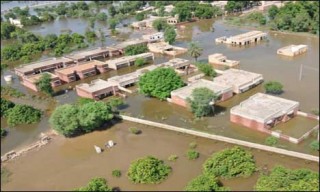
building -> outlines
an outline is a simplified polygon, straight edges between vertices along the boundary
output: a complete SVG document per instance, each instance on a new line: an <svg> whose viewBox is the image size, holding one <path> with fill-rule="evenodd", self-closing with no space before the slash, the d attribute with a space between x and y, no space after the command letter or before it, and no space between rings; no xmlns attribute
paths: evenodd
<svg viewBox="0 0 320 192"><path fill-rule="evenodd" d="M75 81L79 79L83 79L87 77L96 75L97 73L96 65L101 63L95 60L91 60L93 61L89 61L82 63L77 64L66 68L60 69L55 71L56 75L63 81L68 83L71 82Z"/></svg>
<svg viewBox="0 0 320 192"><path fill-rule="evenodd" d="M259 10L263 11L267 10L273 5L277 6L279 8L283 6L285 1L261 1L261 5L259 6L258 7Z"/></svg>
<svg viewBox="0 0 320 192"><path fill-rule="evenodd" d="M61 85L61 82L59 78L54 74L47 72L45 72L41 74L38 74L27 76L22 77L22 82L20 83L28 88L32 89L32 90L37 92L39 91L36 84L44 73L49 74L51 77L51 86L54 87Z"/></svg>
<svg viewBox="0 0 320 192"><path fill-rule="evenodd" d="M116 45L115 45L111 47L118 50L122 53L120 54L123 54L126 47L134 45L147 45L148 41L148 40L140 38L141 39L134 39L122 42Z"/></svg>
<svg viewBox="0 0 320 192"><path fill-rule="evenodd" d="M119 76L115 76L108 79L108 81L118 86L119 88L119 89L128 87L133 85L138 82L140 74L135 72L130 73Z"/></svg>
<svg viewBox="0 0 320 192"><path fill-rule="evenodd" d="M224 8L228 1L215 1L211 3L212 6L216 6L220 8L222 10L224 10Z"/></svg>
<svg viewBox="0 0 320 192"><path fill-rule="evenodd" d="M220 53L214 53L216 54L209 55L208 58L209 63L215 65L221 65L229 67L234 67L238 65L239 65L240 61L232 60L228 60L227 57Z"/></svg>
<svg viewBox="0 0 320 192"><path fill-rule="evenodd" d="M142 58L146 61L153 61L154 59L154 54L149 52L145 53L144 53L136 55L130 56L126 56L107 61L108 67L109 68L116 70L123 67L128 66L134 65L135 60L138 58Z"/></svg>
<svg viewBox="0 0 320 192"><path fill-rule="evenodd" d="M156 33L144 35L141 37L144 39L149 41L147 42L154 42L158 41L163 40L164 36L164 33L162 32L158 32Z"/></svg>
<svg viewBox="0 0 320 192"><path fill-rule="evenodd" d="M231 122L239 124L256 130L263 131L265 129L269 129L273 127L277 124L281 122L285 122L294 117L297 113L299 106L299 102L289 100L261 93L257 93L241 103L230 110L230 118Z"/></svg>
<svg viewBox="0 0 320 192"><path fill-rule="evenodd" d="M24 27L23 26L21 23L21 20L17 19L9 18L9 23L16 26L20 28Z"/></svg>
<svg viewBox="0 0 320 192"><path fill-rule="evenodd" d="M178 89L171 92L171 102L181 106L186 107L188 106L187 98L191 98L192 100L192 91L196 88L203 88L201 87L207 88L214 92L216 95L217 93L218 98L217 102L224 101L232 97L233 95L232 88L231 86L221 85L215 82L207 80L201 79L191 83L187 86Z"/></svg>
<svg viewBox="0 0 320 192"><path fill-rule="evenodd" d="M74 61L71 59L63 57L59 58L52 58L44 60L38 62L34 62L29 64L20 66L15 68L15 73L19 76L24 76L42 73L43 72L52 72L57 69L66 67L74 64Z"/></svg>
<svg viewBox="0 0 320 192"><path fill-rule="evenodd" d="M76 90L77 94L81 97L89 98L93 99L98 100L111 95L115 95L118 90L119 92L118 86L114 84L111 82L100 79L92 80L90 84L84 83L77 85L76 86Z"/></svg>
<svg viewBox="0 0 320 192"><path fill-rule="evenodd" d="M291 56L291 57L299 55L304 53L307 52L308 46L306 45L291 45L284 47L277 50L277 54L287 56Z"/></svg>
<svg viewBox="0 0 320 192"><path fill-rule="evenodd" d="M227 38L226 36L220 37L215 39L216 43L224 43L234 45L246 45L261 41L267 37L267 33L265 33L261 31L251 31L249 32Z"/></svg>
<svg viewBox="0 0 320 192"><path fill-rule="evenodd" d="M173 25L180 23L179 22L179 18L177 14L173 17L171 17L167 18L167 23Z"/></svg>
<svg viewBox="0 0 320 192"><path fill-rule="evenodd" d="M190 69L191 64L189 60L184 59L180 58L176 58L172 59L167 62L160 64L161 65L166 66L164 67L169 67L173 68L176 72L176 73L181 74L188 74Z"/></svg>
<svg viewBox="0 0 320 192"><path fill-rule="evenodd" d="M153 21L154 21L158 19L166 19L169 17L162 17L154 16L150 16L150 17L141 21L134 22L130 25L135 29L139 29L142 30L140 29L152 28L153 26L152 27Z"/></svg>
<svg viewBox="0 0 320 192"><path fill-rule="evenodd" d="M166 54L172 56L174 56L182 54L187 52L187 49L185 48L174 46L169 44L165 42L160 42L156 43L150 43L149 42L148 47L150 51L155 53Z"/></svg>
<svg viewBox="0 0 320 192"><path fill-rule="evenodd" d="M220 75L214 78L214 82L224 85L228 85L233 87L233 92L237 94L240 93L244 92L257 85L263 82L263 76L260 74L246 71L232 68L225 71Z"/></svg>
<svg viewBox="0 0 320 192"><path fill-rule="evenodd" d="M95 48L79 52L68 55L66 57L71 59L77 62L88 61L86 60L91 60L94 58L102 57L104 58L122 54L118 49L116 49L108 47L97 47L99 48Z"/></svg>

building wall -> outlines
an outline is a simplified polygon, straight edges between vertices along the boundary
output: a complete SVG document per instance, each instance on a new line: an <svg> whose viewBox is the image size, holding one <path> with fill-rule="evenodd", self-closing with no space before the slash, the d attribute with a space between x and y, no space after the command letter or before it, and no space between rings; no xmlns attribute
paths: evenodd
<svg viewBox="0 0 320 192"><path fill-rule="evenodd" d="M257 122L257 121L245 118L234 114L230 113L230 120L231 122L245 126L254 130L258 130L263 131L265 129L265 125L262 123Z"/></svg>
<svg viewBox="0 0 320 192"><path fill-rule="evenodd" d="M187 103L185 100L177 96L172 96L171 99L172 103L179 105L183 107L187 107L188 104Z"/></svg>
<svg viewBox="0 0 320 192"><path fill-rule="evenodd" d="M76 87L76 92L78 96L88 98L94 99L93 95L92 94L85 91Z"/></svg>
<svg viewBox="0 0 320 192"><path fill-rule="evenodd" d="M81 71L77 71L78 76L79 74L80 79L84 79L85 78L96 75L97 73L95 69L96 68L92 68L92 69Z"/></svg>
<svg viewBox="0 0 320 192"><path fill-rule="evenodd" d="M75 81L76 81L76 78L75 74L71 74L67 75L57 72L56 73L56 74L59 78L60 79L65 82L69 83ZM73 79L69 77L75 77Z"/></svg>
<svg viewBox="0 0 320 192"><path fill-rule="evenodd" d="M233 95L233 91L231 90L223 94L222 95L221 100L219 101L224 101L232 97Z"/></svg>
<svg viewBox="0 0 320 192"><path fill-rule="evenodd" d="M38 92L37 86L29 81L24 79L23 80L21 83L23 85L30 89L31 89L36 92Z"/></svg>
<svg viewBox="0 0 320 192"><path fill-rule="evenodd" d="M76 87L76 91L78 96L87 98L96 99L98 99L94 96L98 96L103 94L112 92L112 94L114 94L118 91L119 91L118 87L116 86L111 86L106 88L93 93L90 93L80 88Z"/></svg>

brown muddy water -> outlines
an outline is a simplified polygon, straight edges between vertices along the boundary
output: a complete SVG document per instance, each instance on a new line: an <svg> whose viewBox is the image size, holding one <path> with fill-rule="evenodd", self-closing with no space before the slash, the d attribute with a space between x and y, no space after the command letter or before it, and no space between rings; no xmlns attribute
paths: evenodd
<svg viewBox="0 0 320 192"><path fill-rule="evenodd" d="M68 139L58 136L50 143L37 151L33 151L23 156L9 162L4 165L12 174L9 178L9 182L2 186L2 190L71 190L78 187L83 186L93 177L103 177L107 179L110 186L114 187L118 187L122 190L143 190L156 191L171 190L182 191L188 182L201 173L204 161L213 153L229 147L234 147L230 144L183 134L125 121L117 124L102 131L98 131L75 138ZM136 159L148 155L152 155L163 160L172 167L173 171L163 183L156 185L132 184L125 175L131 162ZM270 169L276 165L282 165L286 167L294 169L301 168L307 168L317 172L319 167L317 163L253 149L247 149L253 153L258 168L265 168ZM245 179L239 178L222 181L224 185L231 188L231 190L252 190L260 173L256 172L253 176ZM188 160L185 154L188 149L189 143L194 141L198 144L196 150L200 152L200 158L196 160ZM93 145L103 146L108 140L113 140L116 144L112 149L106 149L102 154L97 154L94 149ZM143 132L139 135L133 135L128 130L129 127L136 127ZM123 175L119 178L112 177L111 173L115 169L120 169ZM176 162L171 162L166 159L172 154L176 154L179 157Z"/></svg>
<svg viewBox="0 0 320 192"><path fill-rule="evenodd" d="M230 59L240 60L240 69L246 70L263 74L265 81L274 80L281 82L284 86L284 92L280 97L294 100L300 102L300 108L302 111L309 112L314 108L318 108L319 104L319 38L317 37L275 33L268 32L268 40L255 45L239 47L234 47L223 44L215 44L214 39L218 37L234 35L249 31L248 29L227 26L223 24L221 19L211 19L191 23L185 25L184 36L186 37L178 40L175 44L186 48L191 40L198 42L203 49L203 53L198 60L207 61L208 55L215 53L222 53ZM166 123L190 129L193 129L258 143L263 143L268 135L252 131L244 127L229 122L229 111L231 107L238 104L250 96L258 92L263 92L263 86L261 85L245 93L238 95L227 101L219 104L216 108L218 114L198 120L195 120L190 112L184 108L165 102L150 98L147 98L137 93L129 95L126 99L126 105L122 107L121 111L133 116ZM306 44L309 48L306 54L292 58L283 57L276 54L277 49L290 44ZM317 137L313 136L300 144L296 145L285 141L280 141L278 146L287 149L317 155L319 154L310 150L308 145ZM99 77L106 79L114 75L126 73L134 71L136 67L130 67L75 82L75 83L59 87L58 90L62 90L71 85L73 87L79 83L88 82ZM73 103L78 97L74 90L69 92L55 97L58 104ZM24 138L16 138L14 134L9 132L8 138L6 142L10 141L15 142L23 140L29 140L30 138L26 133ZM315 123L313 122L309 123L304 119L297 119L299 125L304 127L297 132L307 129ZM20 85L18 78L10 85L26 93L33 92ZM158 64L171 59L168 57L163 57L157 55L154 63ZM6 152L13 149L14 145L10 147L1 147L1 153ZM26 126L24 132L34 133L38 128L31 129ZM12 71L6 70L2 75L1 84L6 84L3 80L3 74L12 74ZM300 66L303 65L303 72L302 80L299 80ZM282 124L281 129L292 128L290 124ZM44 130L49 129L48 125L44 123L40 128ZM194 60L186 54L177 57L185 58ZM129 37L135 36L140 32L134 32ZM4 140L0 142L3 144Z"/></svg>

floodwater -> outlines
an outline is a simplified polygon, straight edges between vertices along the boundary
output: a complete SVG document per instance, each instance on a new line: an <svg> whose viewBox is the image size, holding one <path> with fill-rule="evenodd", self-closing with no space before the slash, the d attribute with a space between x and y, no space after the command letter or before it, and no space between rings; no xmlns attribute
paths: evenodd
<svg viewBox="0 0 320 192"><path fill-rule="evenodd" d="M188 182L201 173L203 163L211 154L233 146L230 144L178 133L170 131L124 121L102 131L98 131L71 139L66 139L59 136L54 139L51 143L37 151L33 151L4 165L12 174L9 179L10 181L2 186L2 190L71 190L84 185L93 177L103 177L107 179L109 186L118 187L122 190L155 191L173 190L174 191L182 191ZM134 184L125 176L131 161L148 155L152 155L163 160L172 167L172 172L166 180L160 184L156 185ZM317 171L319 167L317 163L253 149L246 149L251 151L256 161L258 168L270 170L276 165L282 165L291 169L306 168ZM231 188L231 190L244 190L251 191L258 178L259 174L258 172L246 179L239 178L222 181L224 185ZM196 150L200 152L200 159L192 160L188 160L185 154L188 149L189 143L194 141L198 144ZM103 146L108 140L113 140L116 144L113 148L107 149L100 154L96 154L93 145ZM139 135L133 135L128 130L129 127L136 127L143 132ZM111 173L115 169L120 169L123 175L119 178L112 177ZM171 154L175 154L179 157L176 162L169 162L167 159Z"/></svg>
<svg viewBox="0 0 320 192"><path fill-rule="evenodd" d="M273 80L281 82L284 86L284 92L280 97L294 100L300 102L300 108L302 111L309 112L313 109L319 107L319 38L317 37L275 33L268 32L268 40L254 45L239 47L234 47L223 44L215 44L214 40L218 37L234 35L249 31L250 30L227 26L223 24L221 19L212 19L186 24L184 35L186 37L179 40L175 43L178 46L187 47L190 40L198 42L203 49L203 53L198 60L207 61L208 55L215 53L222 53L230 59L240 60L240 69L261 73L266 81ZM235 96L229 100L219 104L216 108L217 114L214 116L206 117L200 120L195 120L190 112L184 108L167 102L151 98L147 98L137 93L129 95L126 99L126 104L121 111L130 114L134 116L178 126L230 137L258 143L264 143L265 138L269 136L262 133L252 131L242 126L235 125L229 121L229 111L231 107L238 104L250 96L258 92L263 92L263 87L261 85L245 93ZM277 49L290 44L307 44L309 49L306 54L292 58L283 57L276 54ZM279 147L301 152L317 155L319 153L311 151L308 145L317 137L313 136L300 144L294 144L284 141L279 141ZM73 83L72 87L79 83L88 82L99 77L106 79L111 76L133 71L135 67L129 67L116 72L114 71ZM74 90L54 98L61 104L68 103L72 103L78 98ZM20 85L18 79L13 82L12 86L24 92L33 92ZM160 57L156 56L155 64L169 60L169 57ZM71 19L66 23L78 27L71 30L75 32L82 26L70 23ZM22 140L12 133L10 140ZM8 151L13 149L13 144L11 147L1 148L1 151ZM302 80L299 79L301 65L303 65ZM194 60L186 54L177 57L185 58ZM58 88L58 90L67 88L69 84ZM290 126L289 122L288 124L283 124L282 129ZM11 74L14 72L6 70L4 74ZM59 33L61 27L57 27L57 30L52 32ZM25 135L25 140L29 140L31 136ZM134 31L129 37L139 34ZM3 73L1 79L1 84L3 84ZM48 129L48 125L44 125L44 129Z"/></svg>

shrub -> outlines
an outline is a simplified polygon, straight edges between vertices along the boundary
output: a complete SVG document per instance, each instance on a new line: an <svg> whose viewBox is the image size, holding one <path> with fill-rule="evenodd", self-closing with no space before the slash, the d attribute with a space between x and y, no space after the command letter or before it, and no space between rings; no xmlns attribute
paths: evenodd
<svg viewBox="0 0 320 192"><path fill-rule="evenodd" d="M189 148L194 149L197 147L197 143L196 142L192 142L189 144Z"/></svg>
<svg viewBox="0 0 320 192"><path fill-rule="evenodd" d="M137 13L135 17L137 21L142 21L144 18L144 14L142 13L138 13L138 15Z"/></svg>
<svg viewBox="0 0 320 192"><path fill-rule="evenodd" d="M116 177L120 177L122 175L120 170L113 170L112 172L112 176Z"/></svg>
<svg viewBox="0 0 320 192"><path fill-rule="evenodd" d="M93 178L88 184L88 185L84 187L80 187L79 189L75 189L75 191L110 191L110 192L112 191L111 187L108 186L107 183L106 179L102 178Z"/></svg>
<svg viewBox="0 0 320 192"><path fill-rule="evenodd" d="M316 151L319 151L319 141L315 140L311 142L309 146L310 146L310 148Z"/></svg>
<svg viewBox="0 0 320 192"><path fill-rule="evenodd" d="M41 115L42 115L40 110L36 109L31 106L25 105L15 105L15 106L7 111L6 115L8 124L12 126L20 124L29 124L34 123L40 121Z"/></svg>
<svg viewBox="0 0 320 192"><path fill-rule="evenodd" d="M216 71L214 69L210 64L206 63L202 63L198 62L197 64L196 62L196 65L200 71L206 75L206 76L211 77L216 77L217 75Z"/></svg>
<svg viewBox="0 0 320 192"><path fill-rule="evenodd" d="M140 133L140 130L134 127L130 127L129 130L131 133L136 134L136 135Z"/></svg>
<svg viewBox="0 0 320 192"><path fill-rule="evenodd" d="M277 166L272 169L270 174L269 175L265 175L263 174L259 177L255 186L255 190L260 191L319 191L319 173L306 169L301 169L291 170L281 166Z"/></svg>
<svg viewBox="0 0 320 192"><path fill-rule="evenodd" d="M190 181L185 188L185 191L228 191L228 188L222 187L218 179L211 175L206 174L202 174Z"/></svg>
<svg viewBox="0 0 320 192"><path fill-rule="evenodd" d="M81 97L77 99L76 104L77 105L82 105L92 102L96 101L95 100L88 98L81 98Z"/></svg>
<svg viewBox="0 0 320 192"><path fill-rule="evenodd" d="M147 45L132 45L128 46L124 49L125 55L129 56L132 55L136 55L141 54L147 52L148 52L148 48Z"/></svg>
<svg viewBox="0 0 320 192"><path fill-rule="evenodd" d="M264 86L266 93L277 94L281 94L283 92L282 88L283 90L283 86L280 82L274 81L268 81L270 82L266 82L264 85Z"/></svg>
<svg viewBox="0 0 320 192"><path fill-rule="evenodd" d="M152 156L146 156L148 157L141 158L136 160L132 162L130 166L127 174L130 180L135 183L152 184L156 184L161 182L166 179L171 172L171 167L165 164L163 161L156 158Z"/></svg>
<svg viewBox="0 0 320 192"><path fill-rule="evenodd" d="M1 111L1 117L5 116L8 110L14 107L15 105L14 103L3 98L0 98L1 102L1 109L0 107Z"/></svg>
<svg viewBox="0 0 320 192"><path fill-rule="evenodd" d="M204 174L205 173L218 177L220 176L224 178L243 177L247 177L251 175L256 169L255 162L251 153L246 151L242 148L241 148L237 146L230 149L226 149L222 151L215 153L209 158L206 161L203 165Z"/></svg>
<svg viewBox="0 0 320 192"><path fill-rule="evenodd" d="M144 58L137 58L135 61L135 66L139 67L145 65L146 63Z"/></svg>
<svg viewBox="0 0 320 192"><path fill-rule="evenodd" d="M174 154L172 156L171 154L168 158L169 161L176 161L178 158L178 156Z"/></svg>
<svg viewBox="0 0 320 192"><path fill-rule="evenodd" d="M198 158L199 158L200 155L199 152L198 152L194 150L188 150L187 152L187 156L189 160L194 160Z"/></svg>
<svg viewBox="0 0 320 192"><path fill-rule="evenodd" d="M9 86L1 86L1 94L10 96L19 98L25 96L25 94Z"/></svg>
<svg viewBox="0 0 320 192"><path fill-rule="evenodd" d="M47 73L44 73L36 83L37 88L41 91L51 96L54 92L51 84L51 75Z"/></svg>
<svg viewBox="0 0 320 192"><path fill-rule="evenodd" d="M273 136L270 136L266 138L265 143L267 145L271 146L275 146L278 142L278 138L277 138Z"/></svg>

